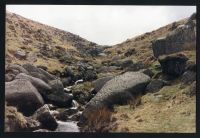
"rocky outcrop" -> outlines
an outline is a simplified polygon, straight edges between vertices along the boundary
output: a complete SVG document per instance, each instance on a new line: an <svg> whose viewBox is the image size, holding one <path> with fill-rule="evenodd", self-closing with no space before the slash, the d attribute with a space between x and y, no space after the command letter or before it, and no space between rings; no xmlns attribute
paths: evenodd
<svg viewBox="0 0 200 138"><path fill-rule="evenodd" d="M172 76L179 76L184 73L186 66L186 62L188 59L184 54L178 53L176 54L167 55L163 56L160 56L158 60L160 63L162 68L162 72L165 74Z"/></svg>
<svg viewBox="0 0 200 138"><path fill-rule="evenodd" d="M5 85L5 99L8 105L16 106L18 110L26 115L30 115L40 107L44 104L44 102L42 97L35 87L29 81L22 79L17 79L10 82L6 82Z"/></svg>
<svg viewBox="0 0 200 138"><path fill-rule="evenodd" d="M95 97L90 100L82 114L80 122L87 120L89 116L93 114L93 112L95 112L102 109L102 108L106 107L110 108L111 107L115 104L121 104L125 103L129 100L135 95L142 93L145 89L150 80L150 77L142 73L138 72L127 72L123 74L115 77L106 83L101 90L97 93Z"/></svg>
<svg viewBox="0 0 200 138"><path fill-rule="evenodd" d="M190 17L187 23L179 26L174 30L171 32L166 36L158 39L154 41L152 41L152 45L153 51L155 57L159 57L161 55L170 54L174 53L179 52L186 49L194 49L196 46L196 20L194 15Z"/></svg>

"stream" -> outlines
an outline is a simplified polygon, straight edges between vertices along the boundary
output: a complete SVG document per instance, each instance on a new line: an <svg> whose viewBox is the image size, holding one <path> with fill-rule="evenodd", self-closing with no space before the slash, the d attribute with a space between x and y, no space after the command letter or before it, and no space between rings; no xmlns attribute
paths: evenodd
<svg viewBox="0 0 200 138"><path fill-rule="evenodd" d="M58 125L57 130L56 128L55 132L80 132L78 125L77 127L77 122L71 121L64 121L66 122L62 121L57 121Z"/></svg>

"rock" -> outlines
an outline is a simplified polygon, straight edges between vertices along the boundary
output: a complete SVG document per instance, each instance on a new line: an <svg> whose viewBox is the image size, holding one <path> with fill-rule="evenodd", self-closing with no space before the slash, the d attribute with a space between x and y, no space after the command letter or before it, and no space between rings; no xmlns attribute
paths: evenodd
<svg viewBox="0 0 200 138"><path fill-rule="evenodd" d="M34 131L40 129L42 127L40 122L29 117L26 117L27 123L27 131Z"/></svg>
<svg viewBox="0 0 200 138"><path fill-rule="evenodd" d="M14 80L14 78L15 78L17 74L22 73L29 74L24 68L19 65L15 64L9 64L11 65L6 65L5 72L6 70L5 75L5 81L8 82Z"/></svg>
<svg viewBox="0 0 200 138"><path fill-rule="evenodd" d="M146 90L148 92L155 92L160 90L165 84L163 80L157 79L159 80L153 80L147 85Z"/></svg>
<svg viewBox="0 0 200 138"><path fill-rule="evenodd" d="M11 64L6 67L6 72L7 72L11 71L16 70L20 73L30 74L28 72L28 71L21 66L16 64ZM17 75L16 73L15 75Z"/></svg>
<svg viewBox="0 0 200 138"><path fill-rule="evenodd" d="M90 93L88 91L82 90L75 90L77 91L72 91L73 93L73 99L74 99L80 103L82 104L86 104L92 97Z"/></svg>
<svg viewBox="0 0 200 138"><path fill-rule="evenodd" d="M124 53L124 56L128 57L134 54L136 54L136 52L135 48L131 48L133 49L128 49L127 52Z"/></svg>
<svg viewBox="0 0 200 138"><path fill-rule="evenodd" d="M94 113L104 108L113 108L111 107L115 104L122 104L127 103L128 100L132 99L133 96L139 94L143 93L146 87L146 86L150 81L150 77L142 73L138 72L127 72L123 74L115 77L106 83L103 87L95 96L95 97L90 100L86 106L85 110L84 110L82 115L80 119L80 122L84 122Z"/></svg>
<svg viewBox="0 0 200 138"><path fill-rule="evenodd" d="M64 64L71 64L76 60L72 57L73 56L68 53L65 54L65 55L59 58L59 61Z"/></svg>
<svg viewBox="0 0 200 138"><path fill-rule="evenodd" d="M180 76L185 71L186 63L186 62L188 59L186 56L180 53L176 54L174 54L162 56L160 56L158 60L161 65L162 69L162 72L165 74L173 76Z"/></svg>
<svg viewBox="0 0 200 138"><path fill-rule="evenodd" d="M10 82L10 81L14 80L15 76L14 74L8 73L9 74L5 74L5 80L6 82Z"/></svg>
<svg viewBox="0 0 200 138"><path fill-rule="evenodd" d="M61 94L51 94L47 96L49 102L51 102L51 103L60 107L67 107L71 106L71 101L72 103L73 96L70 95L66 93L61 93L63 94L59 93Z"/></svg>
<svg viewBox="0 0 200 138"><path fill-rule="evenodd" d="M151 79L154 75L154 73L149 69L142 69L139 71L151 77Z"/></svg>
<svg viewBox="0 0 200 138"><path fill-rule="evenodd" d="M132 66L134 65L132 64L134 64L132 60L126 60L122 62L121 66L122 68L126 68Z"/></svg>
<svg viewBox="0 0 200 138"><path fill-rule="evenodd" d="M15 78L16 79L24 79L31 82L32 84L39 92L43 97L47 97L45 96L51 93L51 89L52 89L49 85L40 79L27 75L23 73L18 74Z"/></svg>
<svg viewBox="0 0 200 138"><path fill-rule="evenodd" d="M120 67L114 66L101 66L98 70L97 68L97 73L104 73L113 72L120 69Z"/></svg>
<svg viewBox="0 0 200 138"><path fill-rule="evenodd" d="M45 71L47 71L48 68L46 66L38 65L37 68L40 68L44 70Z"/></svg>
<svg viewBox="0 0 200 138"><path fill-rule="evenodd" d="M64 121L68 120L69 118L69 116L71 116L79 111L76 109L72 109L74 108L70 109L67 109L61 112L60 113L57 118L58 119Z"/></svg>
<svg viewBox="0 0 200 138"><path fill-rule="evenodd" d="M94 83L94 88L95 94L104 86L106 82L107 82L113 78L113 76L107 76L109 77L104 77L96 80Z"/></svg>
<svg viewBox="0 0 200 138"><path fill-rule="evenodd" d="M38 68L28 63L27 64L23 64L22 67L26 69L29 73L31 76L38 78L46 82L56 79L56 77L50 74L44 70L40 68Z"/></svg>
<svg viewBox="0 0 200 138"><path fill-rule="evenodd" d="M34 53L30 52L32 53L28 53L26 58L27 60L28 61L33 63L37 61L37 55L38 54Z"/></svg>
<svg viewBox="0 0 200 138"><path fill-rule="evenodd" d="M79 121L81 114L81 112L77 112L77 113L68 117L69 120L74 121Z"/></svg>
<svg viewBox="0 0 200 138"><path fill-rule="evenodd" d="M14 56L15 54L15 57L22 60L23 58L25 61L26 57L26 52L24 50L20 49L19 49L15 52Z"/></svg>
<svg viewBox="0 0 200 138"><path fill-rule="evenodd" d="M105 57L108 55L105 53L99 53L98 56Z"/></svg>
<svg viewBox="0 0 200 138"><path fill-rule="evenodd" d="M87 71L83 71L81 74L81 75L84 80L85 81L89 81L97 79L97 75L95 71L91 70L85 70Z"/></svg>
<svg viewBox="0 0 200 138"><path fill-rule="evenodd" d="M64 87L65 87L69 86L72 82L72 81L71 77L66 77L68 78L61 78L62 83Z"/></svg>
<svg viewBox="0 0 200 138"><path fill-rule="evenodd" d="M186 64L186 70L187 70L191 71L196 72L196 67L197 69L196 64L194 61L190 60L188 60Z"/></svg>
<svg viewBox="0 0 200 138"><path fill-rule="evenodd" d="M44 106L40 108L36 111L32 117L33 119L37 120L41 123L43 128L51 130L55 130L56 129L58 125L54 117L51 115L50 110L48 106L49 105L44 105Z"/></svg>
<svg viewBox="0 0 200 138"><path fill-rule="evenodd" d="M55 110L51 111L50 110L50 114L55 118L57 118L59 116L59 112Z"/></svg>
<svg viewBox="0 0 200 138"><path fill-rule="evenodd" d="M185 84L192 82L196 80L196 72L191 71L187 71L185 72L184 72L181 78L181 81Z"/></svg>
<svg viewBox="0 0 200 138"><path fill-rule="evenodd" d="M128 71L139 71L139 70L144 68L144 64L141 62L137 62L129 66L124 70Z"/></svg>
<svg viewBox="0 0 200 138"><path fill-rule="evenodd" d="M63 72L61 76L62 77L69 77L73 78L74 77L74 73L72 68L74 67L68 66L70 67L65 67Z"/></svg>
<svg viewBox="0 0 200 138"><path fill-rule="evenodd" d="M152 41L152 45L153 51L155 57L159 57L161 55L165 55L174 53L182 51L189 48L192 49L194 49L196 45L196 25L190 23L189 25L188 23L179 26L171 32L165 37L159 38L156 40Z"/></svg>
<svg viewBox="0 0 200 138"><path fill-rule="evenodd" d="M62 82L59 80L53 80L49 82L49 86L50 85L52 89L51 90L52 93L47 96L47 99L54 104L58 106L66 107L71 106L73 96L70 95L64 92L64 88Z"/></svg>
<svg viewBox="0 0 200 138"><path fill-rule="evenodd" d="M51 87L52 88L52 92L55 93L64 93L64 89L63 85L61 81L57 79L58 80L53 80L48 83Z"/></svg>
<svg viewBox="0 0 200 138"><path fill-rule="evenodd" d="M5 85L5 98L8 104L9 105L16 106L18 110L24 114L25 115L30 115L40 107L44 104L43 98L42 97L35 87L29 81L22 79L17 79L10 82L6 82Z"/></svg>
<svg viewBox="0 0 200 138"><path fill-rule="evenodd" d="M92 47L86 51L87 54L93 57L97 56L104 50L100 47Z"/></svg>

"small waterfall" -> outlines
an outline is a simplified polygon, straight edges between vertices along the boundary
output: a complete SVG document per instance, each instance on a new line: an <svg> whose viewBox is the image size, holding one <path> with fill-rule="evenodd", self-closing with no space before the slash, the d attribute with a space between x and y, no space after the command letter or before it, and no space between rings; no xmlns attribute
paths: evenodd
<svg viewBox="0 0 200 138"><path fill-rule="evenodd" d="M77 127L77 122L71 121L64 122L62 121L57 121L58 125L57 129L54 131L59 132L80 132L78 125Z"/></svg>

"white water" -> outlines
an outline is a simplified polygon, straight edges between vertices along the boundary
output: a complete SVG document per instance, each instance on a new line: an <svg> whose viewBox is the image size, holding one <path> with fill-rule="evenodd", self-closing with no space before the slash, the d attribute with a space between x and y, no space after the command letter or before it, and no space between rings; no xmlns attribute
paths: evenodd
<svg viewBox="0 0 200 138"><path fill-rule="evenodd" d="M78 125L77 127L77 122L70 121L70 122L57 121L58 125L57 130L56 128L56 132L80 132Z"/></svg>

